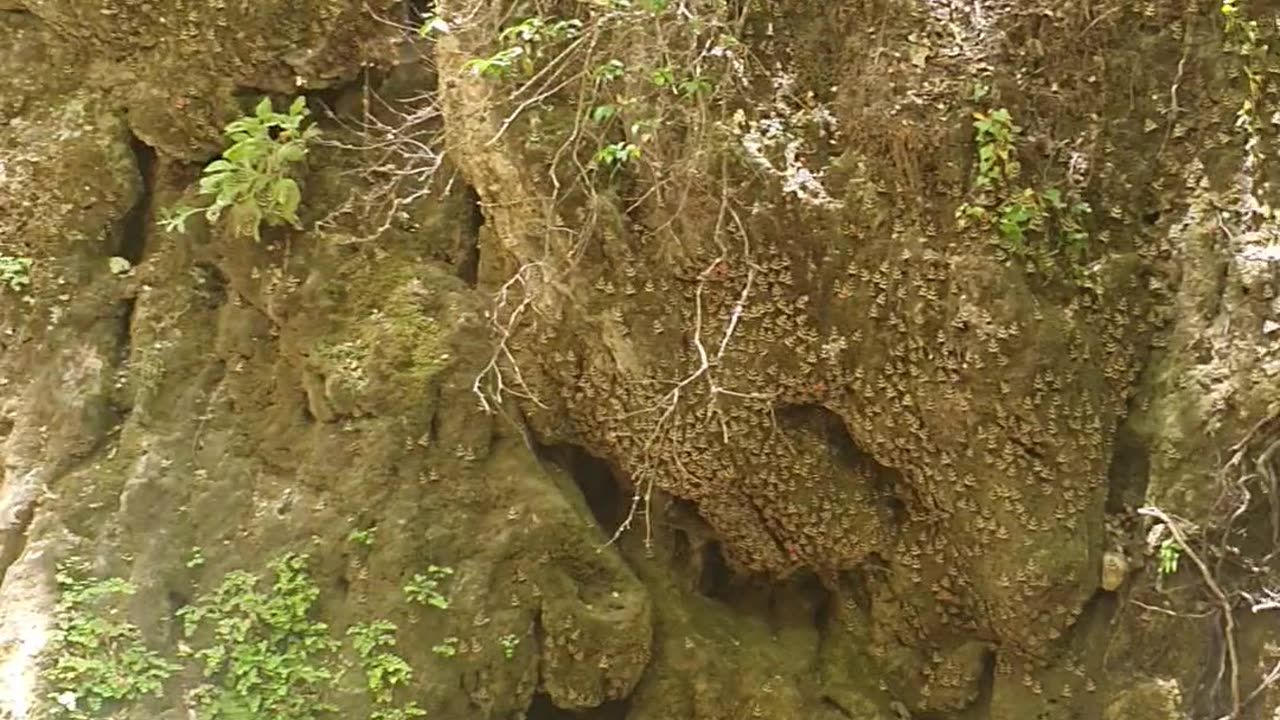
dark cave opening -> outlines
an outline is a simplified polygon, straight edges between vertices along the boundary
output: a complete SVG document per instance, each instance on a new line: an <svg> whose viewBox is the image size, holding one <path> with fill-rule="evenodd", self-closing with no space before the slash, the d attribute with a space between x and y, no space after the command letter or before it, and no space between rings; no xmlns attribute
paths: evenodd
<svg viewBox="0 0 1280 720"><path fill-rule="evenodd" d="M587 506L596 522L608 536L612 536L624 521L630 509L631 501L629 494L624 494L622 486L611 466L604 460L592 455L581 448L569 445L542 446L538 452L544 459L564 469L582 494Z"/></svg>
<svg viewBox="0 0 1280 720"><path fill-rule="evenodd" d="M466 245L461 256L457 262L457 275L472 288L477 285L480 260L480 234L486 221L479 195L474 187L467 186L464 192L465 199L470 212L466 229Z"/></svg>
<svg viewBox="0 0 1280 720"><path fill-rule="evenodd" d="M710 600L723 604L737 613L752 615L765 619L775 631L798 627L811 627L821 632L833 618L838 609L833 594L813 572L804 571L782 580L735 571L726 558L720 541L708 541L701 546L700 571L695 587L698 593Z"/></svg>
<svg viewBox="0 0 1280 720"><path fill-rule="evenodd" d="M983 667L979 679L979 688L977 697L970 707L978 709L984 714L988 714L994 697L995 674L996 670L996 650L987 650L983 656Z"/></svg>
<svg viewBox="0 0 1280 720"><path fill-rule="evenodd" d="M607 702L597 708L581 711L569 711L556 707L545 693L538 693L534 695L526 716L527 720L625 720L630 712L630 703L629 699Z"/></svg>
<svg viewBox="0 0 1280 720"><path fill-rule="evenodd" d="M733 575L725 559L719 541L708 542L702 547L701 570L697 585L699 593L708 598L728 603L732 599L730 595Z"/></svg>
<svg viewBox="0 0 1280 720"><path fill-rule="evenodd" d="M128 260L130 264L136 265L142 261L145 251L154 181L155 150L135 136L131 136L130 143L142 182L142 188L138 200L122 220L120 245L118 255Z"/></svg>
<svg viewBox="0 0 1280 720"><path fill-rule="evenodd" d="M1124 513L1143 504L1149 480L1149 453L1146 445L1127 420L1116 429L1110 463L1108 469L1108 489L1105 507L1106 512L1112 514Z"/></svg>

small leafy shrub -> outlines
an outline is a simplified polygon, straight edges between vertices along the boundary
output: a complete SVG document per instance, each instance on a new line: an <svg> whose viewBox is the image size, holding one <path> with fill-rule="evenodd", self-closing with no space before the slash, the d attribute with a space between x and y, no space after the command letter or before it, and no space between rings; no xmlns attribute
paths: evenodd
<svg viewBox="0 0 1280 720"><path fill-rule="evenodd" d="M374 545L375 540L376 526L362 529L355 529L350 532L347 539L354 544L358 545L367 549Z"/></svg>
<svg viewBox="0 0 1280 720"><path fill-rule="evenodd" d="M502 648L504 657L509 660L514 658L516 649L520 641L518 637L512 634L508 634L500 637L499 642Z"/></svg>
<svg viewBox="0 0 1280 720"><path fill-rule="evenodd" d="M21 292L30 285L30 272L34 261L30 258L0 254L0 285L5 285L14 292Z"/></svg>
<svg viewBox="0 0 1280 720"><path fill-rule="evenodd" d="M274 720L315 720L336 709L323 698L337 678L339 643L331 637L327 625L309 618L319 591L306 573L306 556L289 553L270 564L275 580L264 588L259 577L239 570L227 574L220 586L179 612L186 638L194 638L200 648L189 652L202 666L208 684L197 691L196 696L201 720L241 720L245 718L270 718Z"/></svg>
<svg viewBox="0 0 1280 720"><path fill-rule="evenodd" d="M1241 70L1244 76L1246 96L1236 113L1236 127L1249 132L1251 142L1255 142L1262 128L1262 120L1259 114L1259 105L1262 98L1265 75L1266 57L1270 47L1262 42L1258 21L1249 19L1243 11L1244 0L1222 0L1220 10L1225 20L1224 33L1224 50L1239 57L1241 61Z"/></svg>
<svg viewBox="0 0 1280 720"><path fill-rule="evenodd" d="M1057 258L1066 260L1066 273L1080 286L1091 286L1091 281L1084 266L1089 236L1083 220L1092 211L1087 203L1066 198L1060 189L1052 187L1042 190L1018 185L1022 167L1016 157L1017 139L1021 131L1006 108L976 113L974 123L977 160L972 201L964 203L956 210L956 217L961 228L977 226L994 230L996 243L1007 256L1025 261L1039 271L1048 272Z"/></svg>
<svg viewBox="0 0 1280 720"><path fill-rule="evenodd" d="M180 668L145 646L138 627L120 617L119 600L134 593L135 587L120 578L96 580L89 578L86 566L76 559L59 564L56 576L60 596L55 610L55 626L49 651L52 662L43 675L52 690L49 696L56 717L84 720L107 716L118 705L136 701L146 696L161 697L164 683Z"/></svg>
<svg viewBox="0 0 1280 720"><path fill-rule="evenodd" d="M440 587L441 583L453 574L453 568L430 565L425 573L416 573L410 581L404 588L404 593L410 601L443 610L448 609L450 605L448 597L443 594Z"/></svg>
<svg viewBox="0 0 1280 720"><path fill-rule="evenodd" d="M231 144L221 157L205 166L199 185L199 196L210 200L201 207L179 206L166 213L160 223L166 230L184 232L187 218L202 211L209 222L216 222L225 211L229 213L235 232L259 239L261 223L273 226L288 224L298 228L297 210L301 199L300 187L289 174L307 156L308 144L321 132L313 125L303 126L309 114L304 98L297 97L286 113L274 112L269 98L263 98L256 107L253 115L237 119L226 126L224 132Z"/></svg>
<svg viewBox="0 0 1280 720"><path fill-rule="evenodd" d="M1159 547L1157 554L1157 569L1160 574L1166 576L1175 574L1178 570L1182 549L1180 545L1174 539L1166 539Z"/></svg>
<svg viewBox="0 0 1280 720"><path fill-rule="evenodd" d="M638 146L628 142L616 142L600 148L596 153L593 159L597 166L613 169L619 168L636 159L640 156L640 150Z"/></svg>
<svg viewBox="0 0 1280 720"><path fill-rule="evenodd" d="M441 657L446 658L452 658L457 654L460 640L457 637L451 636L443 639L442 642L432 647L432 652Z"/></svg>
<svg viewBox="0 0 1280 720"><path fill-rule="evenodd" d="M413 671L406 661L392 651L395 645L395 625L388 621L380 620L353 626L347 632L365 676L367 691L376 708L369 720L402 720L427 714L414 702L399 706L394 706L394 690L408 683Z"/></svg>
<svg viewBox="0 0 1280 720"><path fill-rule="evenodd" d="M535 70L535 61L545 56L547 47L555 43L578 36L582 28L582 21L575 19L562 20L540 17L529 17L503 30L499 35L499 40L503 47L489 57L471 59L464 65L464 69L486 79L499 80L520 74L531 75Z"/></svg>

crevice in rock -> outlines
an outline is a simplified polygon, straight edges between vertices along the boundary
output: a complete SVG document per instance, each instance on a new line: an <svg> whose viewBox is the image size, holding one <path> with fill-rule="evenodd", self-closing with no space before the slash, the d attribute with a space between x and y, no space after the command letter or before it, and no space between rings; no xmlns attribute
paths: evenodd
<svg viewBox="0 0 1280 720"><path fill-rule="evenodd" d="M983 656L983 667L979 677L977 697L970 706L974 711L974 717L989 717L994 694L996 663L996 649L986 650Z"/></svg>
<svg viewBox="0 0 1280 720"><path fill-rule="evenodd" d="M778 631L788 628L803 627L810 627L818 631L820 637L831 618L835 605L830 591L825 587L816 574L809 572L801 572L783 582L772 585L769 589L769 614L773 628Z"/></svg>
<svg viewBox="0 0 1280 720"><path fill-rule="evenodd" d="M118 356L123 362L128 360L131 345L133 321L136 309L136 298L131 297L120 301L119 314L120 325L117 337L117 348Z"/></svg>
<svg viewBox="0 0 1280 720"><path fill-rule="evenodd" d="M156 151L135 136L131 136L130 144L142 182L142 190L138 200L125 216L122 223L121 243L117 254L135 265L142 261L149 229L148 224L153 195L155 174L154 169L156 157Z"/></svg>
<svg viewBox="0 0 1280 720"><path fill-rule="evenodd" d="M625 520L630 507L629 495L624 495L622 484L608 463L576 446L563 444L537 447L538 454L545 460L565 470L582 494L588 508L597 523L608 536L612 536Z"/></svg>
<svg viewBox="0 0 1280 720"><path fill-rule="evenodd" d="M419 26L429 17L434 13L435 7L435 0L406 0L405 5L405 14L406 20L410 25Z"/></svg>
<svg viewBox="0 0 1280 720"><path fill-rule="evenodd" d="M827 627L838 607L833 595L813 572L801 572L785 580L775 580L763 576L736 572L726 559L720 541L708 541L701 546L700 573L696 587L699 594L723 605L734 613L759 617L767 621L775 631L794 627L812 627L820 632Z"/></svg>
<svg viewBox="0 0 1280 720"><path fill-rule="evenodd" d="M724 557L719 541L712 541L702 546L701 571L697 586L700 593L708 598L727 603L731 602L730 592L733 575Z"/></svg>
<svg viewBox="0 0 1280 720"><path fill-rule="evenodd" d="M1105 507L1107 513L1114 514L1127 512L1143 503L1149 481L1149 451L1145 442L1134 428L1131 414L1116 429L1108 472L1108 489Z"/></svg>
<svg viewBox="0 0 1280 720"><path fill-rule="evenodd" d="M569 711L556 707L545 693L538 693L534 695L526 716L528 720L626 720L630 712L630 703L629 699L607 702L597 708L581 711Z"/></svg>
<svg viewBox="0 0 1280 720"><path fill-rule="evenodd" d="M120 301L118 308L118 326L114 351L115 355L114 371L119 379L127 371L132 349L132 332L136 308L136 297L129 297ZM122 425L133 410L133 398L119 391L107 393L111 411L115 416L117 426ZM108 439L104 436L103 443Z"/></svg>
<svg viewBox="0 0 1280 720"><path fill-rule="evenodd" d="M298 404L300 408L300 415L302 424L309 426L317 423L316 415L312 411L309 401L309 397L305 391L300 391L300 400Z"/></svg>
<svg viewBox="0 0 1280 720"><path fill-rule="evenodd" d="M485 218L478 193L474 187L467 186L465 190L465 197L470 213L465 229L465 244L457 261L457 274L469 286L474 288L477 284L480 259L480 235L485 222Z"/></svg>

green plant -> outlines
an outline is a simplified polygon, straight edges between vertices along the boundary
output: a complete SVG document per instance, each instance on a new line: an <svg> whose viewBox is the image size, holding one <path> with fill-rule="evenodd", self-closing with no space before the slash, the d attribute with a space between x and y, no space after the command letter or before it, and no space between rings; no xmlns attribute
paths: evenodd
<svg viewBox="0 0 1280 720"><path fill-rule="evenodd" d="M649 79L652 84L659 88L667 88L676 84L675 72L669 67L661 67L653 70L649 75Z"/></svg>
<svg viewBox="0 0 1280 720"><path fill-rule="evenodd" d="M263 97L251 115L235 120L225 127L224 132L231 144L223 154L204 168L197 195L210 200L202 207L179 206L164 213L160 223L166 230L184 232L186 219L202 211L209 222L217 221L225 210L229 212L235 231L260 239L260 224L300 226L297 211L301 198L300 188L290 174L306 157L309 143L321 133L314 124L303 127L309 113L303 97L296 98L286 113L274 112L269 98Z"/></svg>
<svg viewBox="0 0 1280 720"><path fill-rule="evenodd" d="M479 76L490 79L498 79L508 76L518 67L517 62L523 58L525 50L520 47L511 47L499 51L493 55L485 58L475 58L466 62L463 68ZM530 67L527 60L522 65L526 67Z"/></svg>
<svg viewBox="0 0 1280 720"><path fill-rule="evenodd" d="M690 75L680 82L678 86L678 90L681 95L687 98L700 98L710 95L713 88L711 81L707 78L699 75Z"/></svg>
<svg viewBox="0 0 1280 720"><path fill-rule="evenodd" d="M499 641L502 648L504 657L509 660L513 658L517 647L520 641L518 637L513 634L508 634L501 637Z"/></svg>
<svg viewBox="0 0 1280 720"><path fill-rule="evenodd" d="M416 573L410 581L403 589L406 596L410 601L439 609L448 609L450 605L449 599L442 592L440 588L441 583L453 574L453 568L430 565L425 573Z"/></svg>
<svg viewBox="0 0 1280 720"><path fill-rule="evenodd" d="M1166 576L1174 574L1177 572L1182 551L1181 546L1173 539L1166 539L1159 547L1157 554L1157 568L1159 573Z"/></svg>
<svg viewBox="0 0 1280 720"><path fill-rule="evenodd" d="M323 700L329 687L336 681L338 643L330 637L327 624L310 619L311 609L319 591L306 573L307 557L289 553L270 564L275 579L264 588L259 577L243 571L228 572L219 587L178 612L187 638L195 638L202 647L187 652L201 664L208 683L196 693L201 720L264 718L275 720L312 720L335 708Z"/></svg>
<svg viewBox="0 0 1280 720"><path fill-rule="evenodd" d="M621 61L616 59L612 59L603 64L596 69L595 74L596 78L603 82L610 82L622 78L626 73L626 65Z"/></svg>
<svg viewBox="0 0 1280 720"><path fill-rule="evenodd" d="M582 29L582 21L575 19L561 20L538 17L529 17L503 30L499 35L500 41L512 45L517 44L524 46L535 43L548 43L560 41L577 36Z"/></svg>
<svg viewBox="0 0 1280 720"><path fill-rule="evenodd" d="M398 706L394 705L394 690L408 683L412 676L412 669L404 659L392 652L395 645L395 625L388 621L381 620L352 626L347 632L365 676L368 695L375 705L369 720L402 720L425 716L426 712L413 702Z"/></svg>
<svg viewBox="0 0 1280 720"><path fill-rule="evenodd" d="M1065 197L1059 188L1036 189L1019 185L1021 166L1016 156L1017 139L1021 131L1006 108L974 113L974 123L977 164L974 179L974 194L972 201L961 204L955 213L961 229L975 225L994 230L996 243L1009 257L1023 260L1039 271L1049 271L1058 257L1065 259L1065 271L1078 286L1093 287L1093 281L1085 267L1089 236L1084 223L1091 210L1086 202ZM1033 234L1044 239L1038 242L1033 240ZM975 98L986 94L975 91Z"/></svg>
<svg viewBox="0 0 1280 720"><path fill-rule="evenodd" d="M1242 59L1241 70L1245 78L1246 96L1237 112L1235 125L1250 133L1251 146L1261 132L1262 122L1259 115L1259 105L1263 92L1265 60L1269 47L1260 41L1259 22L1247 18L1243 11L1243 0L1222 0L1220 9L1225 21L1224 32L1225 38L1224 49Z"/></svg>
<svg viewBox="0 0 1280 720"><path fill-rule="evenodd" d="M441 643L432 647L432 652L441 657L450 658L456 655L458 651L459 642L459 638L451 636L445 638Z"/></svg>
<svg viewBox="0 0 1280 720"><path fill-rule="evenodd" d="M146 696L161 697L165 681L180 668L145 646L138 627L120 617L119 600L135 593L135 587L120 578L95 580L88 577L87 566L75 558L59 564L56 575L59 597L55 610L55 627L48 652L53 659L42 675L52 690L49 695L56 717L79 719L102 717L115 705L132 702Z"/></svg>
<svg viewBox="0 0 1280 720"><path fill-rule="evenodd" d="M347 632L365 673L370 696L378 703L389 702L394 688L405 684L413 674L410 666L402 658L390 651L395 645L395 625L385 620L353 625Z"/></svg>
<svg viewBox="0 0 1280 720"><path fill-rule="evenodd" d="M597 166L609 168L615 170L638 158L640 154L640 148L631 142L615 142L600 148L593 157L593 161Z"/></svg>
<svg viewBox="0 0 1280 720"><path fill-rule="evenodd" d="M973 124L979 164L976 182L979 188L988 189L998 187L1018 177L1021 167L1015 156L1015 141L1022 128L1013 123L1012 116L1006 108L1000 108L987 113L974 113L975 120Z"/></svg>
<svg viewBox="0 0 1280 720"><path fill-rule="evenodd" d="M34 261L30 258L0 254L0 285L7 285L13 292L20 292L30 286L30 272Z"/></svg>
<svg viewBox="0 0 1280 720"><path fill-rule="evenodd" d="M396 707L375 707L370 715L369 720L409 720L413 718L425 717L428 713L416 704L418 703L412 701L402 706Z"/></svg>
<svg viewBox="0 0 1280 720"><path fill-rule="evenodd" d="M348 540L367 549L372 547L375 540L376 526L367 528L352 530L348 536Z"/></svg>
<svg viewBox="0 0 1280 720"><path fill-rule="evenodd" d="M602 104L594 107L591 112L591 118L594 123L599 124L603 124L614 118L618 114L619 110L618 106L611 104Z"/></svg>
<svg viewBox="0 0 1280 720"><path fill-rule="evenodd" d="M518 71L526 75L532 74L535 60L543 55L545 46L577 36L583 24L578 19L560 20L538 17L528 17L501 31L498 36L502 47L490 56L471 59L464 64L464 69L486 79L497 80L512 76Z"/></svg>

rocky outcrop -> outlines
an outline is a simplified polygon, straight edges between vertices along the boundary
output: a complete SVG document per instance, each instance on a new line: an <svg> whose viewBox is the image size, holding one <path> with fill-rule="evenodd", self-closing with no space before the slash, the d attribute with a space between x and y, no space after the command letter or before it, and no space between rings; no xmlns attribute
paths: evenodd
<svg viewBox="0 0 1280 720"><path fill-rule="evenodd" d="M209 638L185 635L182 616L238 570L262 571L285 551L307 553L315 607L336 639L371 622L388 621L411 676L392 695L437 717L782 718L1271 717L1272 630L1264 622L1274 546L1275 342L1279 325L1268 178L1271 128L1247 115L1270 101L1270 87L1247 83L1268 62L1266 8L1191 4L949 3L601 3L531 10L494 1L230 3L0 1L0 262L0 367L0 713L19 719L59 715L88 696L52 681L48 652L59 640L59 562L84 557L98 577L125 577L136 590L118 609L174 668L159 692L119 706L128 717L179 718L203 702L193 653ZM156 224L166 209L195 195L199 167L222 150L222 127L264 96L306 96L324 133L305 161L301 228L268 228L259 243L196 216L181 233ZM342 686L334 701L350 717L386 717L389 702ZM1177 525L1188 548L1155 534L1146 504ZM1161 548L1182 560L1157 571Z"/></svg>

